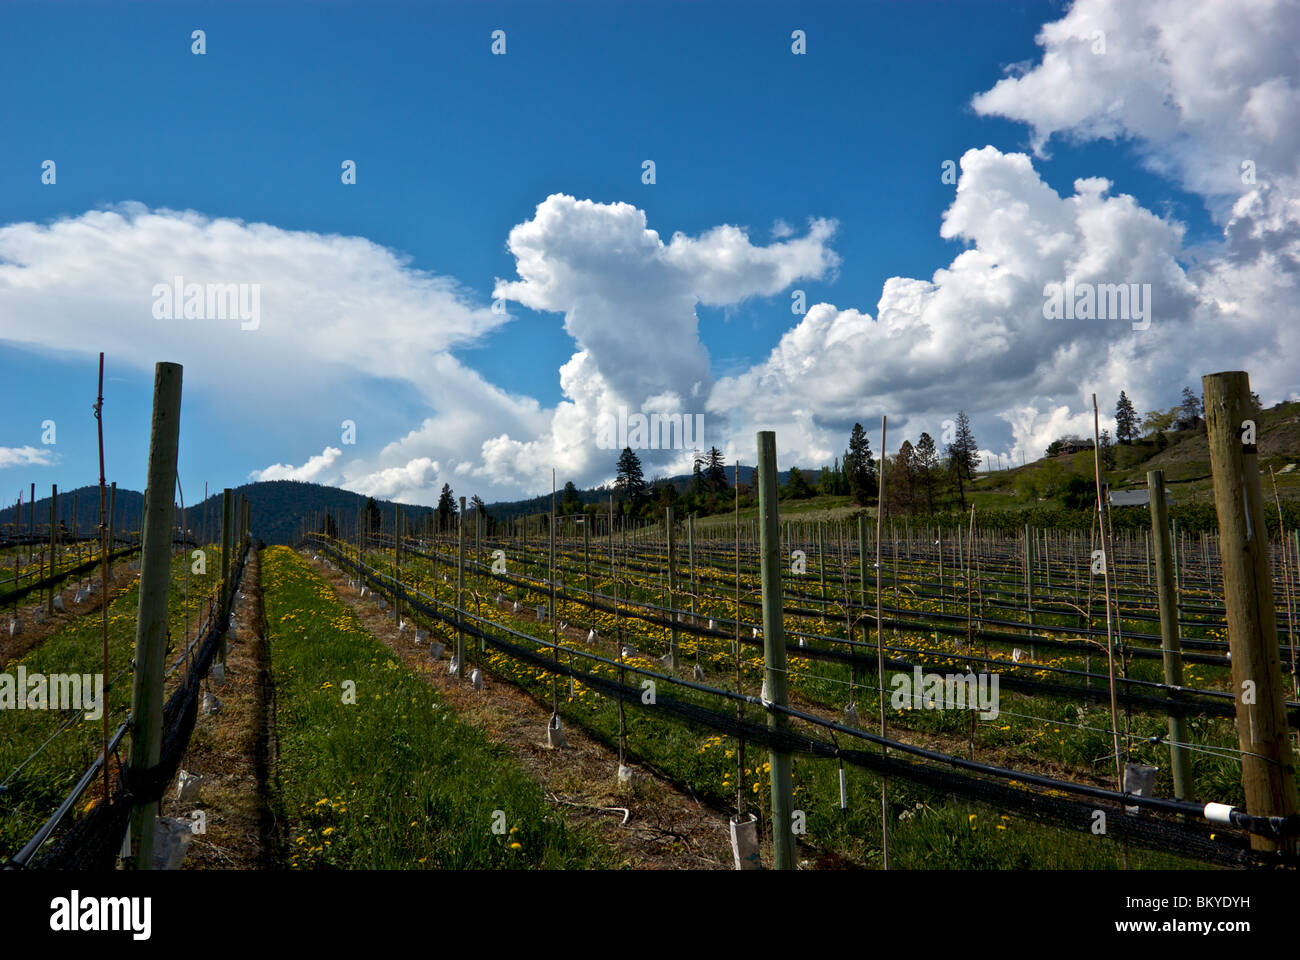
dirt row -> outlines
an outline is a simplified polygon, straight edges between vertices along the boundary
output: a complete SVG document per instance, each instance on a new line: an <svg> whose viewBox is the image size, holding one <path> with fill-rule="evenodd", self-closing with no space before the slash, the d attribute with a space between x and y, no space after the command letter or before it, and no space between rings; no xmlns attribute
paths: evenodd
<svg viewBox="0 0 1300 960"><path fill-rule="evenodd" d="M240 585L241 597L236 604L234 639L228 639L223 682L216 680L216 664L203 685L205 695L180 769L203 776L199 800L178 801L174 787L161 801L159 814L198 823L197 812L203 813L202 832L192 832L183 869L257 869L277 866L278 841L269 789L274 758L274 693L266 644L259 577L259 553L251 550ZM213 705L208 696L215 697L216 713L206 711Z"/></svg>

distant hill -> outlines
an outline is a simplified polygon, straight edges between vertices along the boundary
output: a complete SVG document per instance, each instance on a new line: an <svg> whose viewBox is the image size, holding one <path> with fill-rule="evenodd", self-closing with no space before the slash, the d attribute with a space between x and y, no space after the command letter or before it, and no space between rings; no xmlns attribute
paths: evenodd
<svg viewBox="0 0 1300 960"><path fill-rule="evenodd" d="M1162 444L1149 437L1129 445L1116 445L1115 468L1106 472L1113 489L1144 487L1146 470L1162 468L1176 497L1183 502L1209 500L1212 491L1207 442L1203 429L1167 432ZM287 543L302 518L327 511L350 527L368 498L336 487L287 480L250 483L233 488L250 500L253 533L267 543ZM1003 471L981 472L967 494L982 507L1017 508L1058 501L1071 473L1091 479L1093 453L1085 452L1038 460ZM1300 460L1300 402L1280 403L1261 413L1258 436L1260 464L1265 473L1266 495L1272 500L1267 468L1280 471ZM99 492L96 484L58 493L58 520L66 531L76 530L83 536L93 535L98 522ZM550 492L529 498L488 504L488 514L498 521L546 514L550 508ZM200 534L206 521L207 536L215 537L220 525L221 491L185 508L188 527ZM138 530L143 503L142 493L120 487L116 492L115 525L118 530ZM834 516L856 509L843 497L783 503L783 513L814 512ZM422 525L433 508L376 499L385 529L391 529L398 505L413 525ZM1300 501L1300 467L1277 476L1281 498ZM579 490L578 496L583 505L607 503L610 491L606 486ZM36 530L49 529L49 487L35 504ZM689 474L653 480L670 483L684 494L693 482ZM0 529L8 531L15 518L13 502L0 509ZM29 520L29 505L24 498L17 531L27 532ZM800 467L809 482L815 484L820 464ZM741 465L740 481L751 486L755 467ZM788 481L790 470L778 474L782 485ZM727 467L728 482L734 481L735 467Z"/></svg>
<svg viewBox="0 0 1300 960"><path fill-rule="evenodd" d="M328 511L335 517L354 519L367 500L365 496L333 487L294 481L265 481L235 486L234 491L247 497L250 503L250 523L255 536L269 543L288 543L299 521L309 515ZM98 521L99 491L96 485L58 492L57 519L69 533L74 529L72 521L75 497L76 528L82 536L93 535ZM198 534L206 528L206 536L213 539L219 535L223 494L219 491L198 503L185 505L185 524ZM139 528L143 499L142 492L118 488L116 495L116 530L135 530ZM51 499L47 493L36 501L35 522L37 530L48 529ZM423 524L425 515L435 512L429 507L401 504L402 509L411 524ZM398 504L384 500L375 500L386 527L391 529ZM0 511L0 529L13 523L15 508L12 504ZM29 520L29 504L23 502L18 532L27 532Z"/></svg>

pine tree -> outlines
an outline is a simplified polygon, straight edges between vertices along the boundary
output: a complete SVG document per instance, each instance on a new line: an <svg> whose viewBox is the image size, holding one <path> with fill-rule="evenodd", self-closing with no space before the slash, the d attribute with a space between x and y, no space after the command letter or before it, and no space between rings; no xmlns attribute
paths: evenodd
<svg viewBox="0 0 1300 960"><path fill-rule="evenodd" d="M866 505L870 497L875 491L874 477L875 473L868 439L860 423L855 423L850 435L849 448L845 456L845 469L848 477L849 493L859 505Z"/></svg>
<svg viewBox="0 0 1300 960"><path fill-rule="evenodd" d="M1184 387L1182 393L1181 412L1183 420L1193 423L1202 416L1203 411L1201 399L1188 387Z"/></svg>
<svg viewBox="0 0 1300 960"><path fill-rule="evenodd" d="M956 432L953 442L948 445L947 452L950 473L957 488L963 509L966 505L964 494L964 484L971 481L981 461L978 452L978 447L968 418L964 411L959 411L956 423Z"/></svg>
<svg viewBox="0 0 1300 960"><path fill-rule="evenodd" d="M933 474L938 465L938 455L935 440L927 433L923 431L916 446L916 464L926 491L927 505L929 511L932 515L935 509L933 494Z"/></svg>
<svg viewBox="0 0 1300 960"><path fill-rule="evenodd" d="M562 492L560 500L560 512L564 515L570 515L581 511L581 501L576 486L572 481L567 481Z"/></svg>
<svg viewBox="0 0 1300 960"><path fill-rule="evenodd" d="M707 464L705 475L707 486L711 492L725 492L728 488L723 453L715 446L710 448L707 455Z"/></svg>
<svg viewBox="0 0 1300 960"><path fill-rule="evenodd" d="M444 482L437 506L438 528L440 532L446 532L452 529L452 522L457 514L457 508L452 489L448 484Z"/></svg>
<svg viewBox="0 0 1300 960"><path fill-rule="evenodd" d="M792 467L787 482L785 490L785 496L791 499L802 499L812 496L813 492L802 472L798 467Z"/></svg>
<svg viewBox="0 0 1300 960"><path fill-rule="evenodd" d="M625 447L619 458L617 465L616 485L625 499L630 501L635 509L646 497L648 487L643 475L640 459L629 447Z"/></svg>
<svg viewBox="0 0 1300 960"><path fill-rule="evenodd" d="M904 441L892 463L892 468L886 473L890 478L888 487L891 512L911 513L915 509L916 503L918 469L915 451L910 441Z"/></svg>
<svg viewBox="0 0 1300 960"><path fill-rule="evenodd" d="M1138 417L1135 408L1123 390L1120 396L1116 409L1116 420L1117 424L1116 437L1121 443L1130 444L1136 438L1138 425Z"/></svg>
<svg viewBox="0 0 1300 960"><path fill-rule="evenodd" d="M704 472L703 473L704 459L696 453L693 463L693 467L691 491L691 495L697 499L703 497L707 490Z"/></svg>

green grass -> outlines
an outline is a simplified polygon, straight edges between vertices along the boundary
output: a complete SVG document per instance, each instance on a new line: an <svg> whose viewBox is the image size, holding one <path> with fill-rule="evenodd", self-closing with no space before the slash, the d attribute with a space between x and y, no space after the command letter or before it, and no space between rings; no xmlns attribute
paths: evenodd
<svg viewBox="0 0 1300 960"><path fill-rule="evenodd" d="M8 791L0 795L0 857L13 855L43 823L102 749L101 719L87 720L82 712L35 760L9 781ZM16 676L19 666L25 666L28 675L65 673L96 674L104 672L100 614L96 611L65 624L35 649L3 666L3 672ZM132 693L132 677L129 666L133 659L139 598L138 575L133 585L109 604L109 664L105 682L118 678L106 695L110 729L115 729L129 710ZM215 553L210 552L207 575L192 574L189 554L173 557L169 587L170 635L168 666L183 646L187 610L183 603L187 579L190 599L188 616L191 639L201 620L202 598L208 593L219 566ZM55 710L0 710L3 734L0 738L0 782L67 720L69 713ZM93 803L100 791L90 790L82 803Z"/></svg>
<svg viewBox="0 0 1300 960"><path fill-rule="evenodd" d="M1123 859L1120 846L1083 832L1042 827L984 804L963 801L897 780L890 784L891 848L894 864L919 868L1119 868ZM980 724L980 759L990 760L989 749L1010 750L1011 765L1040 769L1044 760L1110 778L1114 765L1096 761L1110 751L1109 713L1099 708L1088 709L1086 718L1073 704L1003 692L1004 709L1043 719L1008 716ZM839 811L838 767L832 762L799 757L794 764L795 806L807 813L808 841L865 866L879 863L880 837L879 778L855 767L847 770L850 812ZM632 759L650 764L724 809L735 801L735 741L631 705L627 710L628 744ZM561 680L561 716L609 744L617 742L617 703L578 683L570 696L567 680ZM837 712L842 708L847 670L834 664L805 662L791 651L791 691ZM545 701L550 699L551 675L490 649L483 657L489 669ZM953 711L891 711L891 725L964 738L969 715ZM767 753L750 749L740 785L753 808L769 811ZM727 642L704 641L700 656L711 682L731 687L731 658ZM624 619L629 639L648 658L667 650L667 628ZM1217 799L1231 785L1229 763L1198 757L1194 763L1198 781ZM453 600L454 586L432 577L426 561L407 559L403 578L445 601ZM549 636L548 626L483 605L482 614L528 634ZM1196 865L1161 853L1133 849L1131 864L1139 869ZM652 580L637 576L620 588L622 597L663 602ZM734 608L725 593L709 593L701 600L700 615L728 617ZM757 693L762 655L747 645L744 655L746 692ZM1210 722L1195 731L1198 741L1231 734L1229 722ZM1163 717L1137 717L1133 733L1145 736L1163 729ZM664 695L730 710L715 699L676 688ZM875 699L866 688L859 687L859 710L864 719L875 715ZM901 645L944 646L928 635L890 638ZM590 614L562 603L559 617L586 625ZM583 661L579 668L616 679L618 669ZM467 575L467 590L477 588L490 598L499 588ZM598 614L596 626L601 637L613 636L612 616ZM1165 768L1155 748L1136 747L1132 759L1152 759ZM682 635L682 658L689 665L694 659L694 638ZM541 567L516 562L512 572L544 573ZM580 575L570 567L565 584L579 590ZM543 599L536 594L519 598L526 609ZM636 688L643 678L629 673L625 682ZM763 712L747 708L750 719L762 722ZM369 560L386 570L390 563L376 555ZM791 616L789 628L812 627ZM660 671L659 665L647 659L639 665ZM799 675L806 671L828 679L820 680ZM602 578L596 589L610 590ZM608 644L597 651L608 657ZM839 632L832 616L831 633Z"/></svg>
<svg viewBox="0 0 1300 960"><path fill-rule="evenodd" d="M500 745L492 744L480 730L461 721L427 682L401 666L388 649L366 632L352 613L303 559L286 547L271 547L263 554L262 579L268 639L275 678L279 748L275 785L285 827L283 859L290 868L436 868L449 869L588 868L605 866L609 856L587 831L568 827L560 813L546 805L541 789ZM355 691L355 703L344 702L348 690ZM504 833L493 832L495 823L504 823Z"/></svg>

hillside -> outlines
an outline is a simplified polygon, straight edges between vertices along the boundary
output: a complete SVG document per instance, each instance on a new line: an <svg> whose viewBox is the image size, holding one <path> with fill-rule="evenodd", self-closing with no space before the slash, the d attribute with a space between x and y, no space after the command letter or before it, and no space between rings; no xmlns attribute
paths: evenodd
<svg viewBox="0 0 1300 960"><path fill-rule="evenodd" d="M1147 470L1162 468L1175 503L1210 502L1212 494L1207 438L1202 430L1166 433L1164 446L1149 438L1115 446L1115 468L1105 471L1105 479L1115 489L1145 488ZM1089 451L1035 460L1023 466L978 474L966 495L980 509L1016 510L1051 505L1068 505L1071 477L1077 489L1086 480L1085 497L1092 502L1093 454ZM298 522L307 515L328 511L336 517L354 518L367 497L335 487L295 481L265 481L233 488L250 500L253 531L268 543L288 543ZM1273 496L1267 468L1279 471L1300 460L1300 402L1283 403L1261 413L1258 443L1267 497ZM92 535L98 520L98 486L90 485L58 493L58 518L66 530L75 528L83 535ZM782 501L782 513L808 520L846 519L862 509L843 496L815 496L807 499ZM550 510L550 492L530 498L487 504L488 514L498 520L544 515ZM137 529L143 500L141 492L119 488L116 497L116 528ZM187 507L187 524L198 531L206 520L210 532L218 529L221 507L220 492ZM1300 500L1300 468L1277 474L1278 491L1283 500ZM610 491L601 487L577 491L582 505L607 503ZM434 508L400 503L411 524L421 524ZM49 523L49 494L36 500L36 529ZM386 528L391 526L397 502L376 500ZM690 488L692 476L682 475L656 481L673 485L681 495ZM0 529L13 523L14 505L0 510ZM729 521L733 513L729 507L699 520ZM752 519L758 509L752 502L742 502L741 518ZM740 466L740 482L750 485L755 468ZM815 483L819 466L800 467L808 481ZM24 501L19 529L27 530L29 506ZM779 481L785 484L791 472L780 472ZM728 468L728 481L735 476L734 468Z"/></svg>

